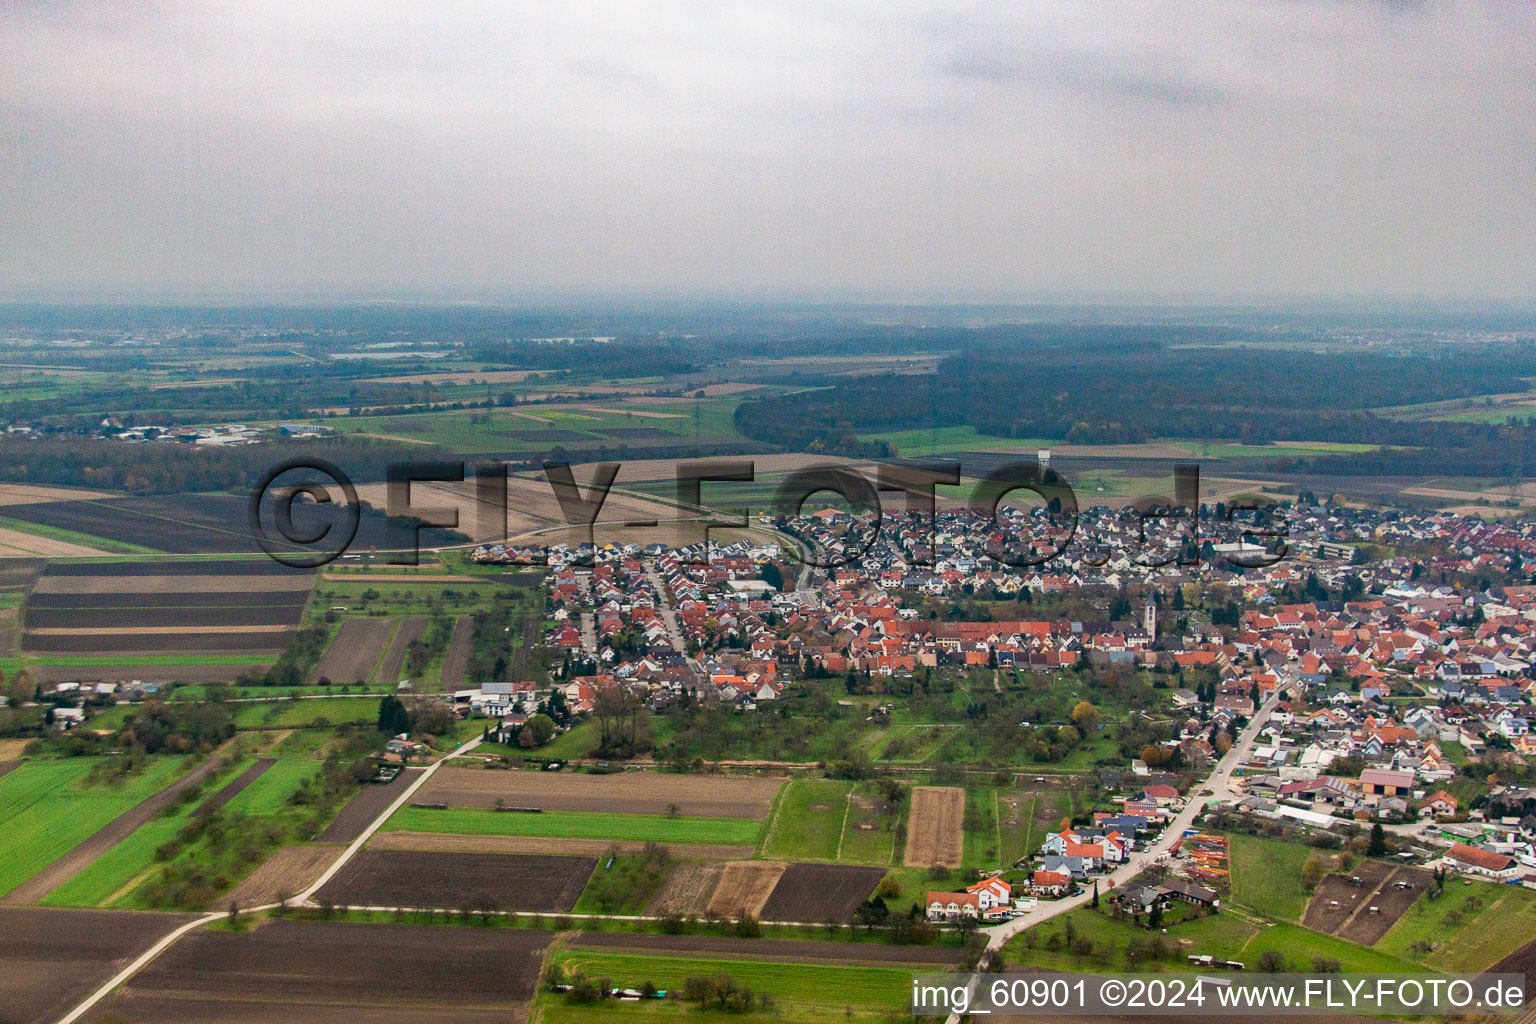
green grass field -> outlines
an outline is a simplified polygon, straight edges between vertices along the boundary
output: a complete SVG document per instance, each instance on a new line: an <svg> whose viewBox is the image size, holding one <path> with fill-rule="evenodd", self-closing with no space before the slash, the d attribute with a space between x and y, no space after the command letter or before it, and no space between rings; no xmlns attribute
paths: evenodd
<svg viewBox="0 0 1536 1024"><path fill-rule="evenodd" d="M389 819L384 828L414 832L494 836L498 835L623 841L754 845L762 828L759 822L741 819L621 814L591 812L547 811L543 813L498 812L493 810L468 808L431 809L404 807Z"/></svg>
<svg viewBox="0 0 1536 1024"><path fill-rule="evenodd" d="M1440 899L1420 898L1374 947L1381 952L1451 972L1474 972L1486 969L1528 942L1536 932L1536 892L1513 886L1451 880ZM1428 952L1417 943L1439 947Z"/></svg>
<svg viewBox="0 0 1536 1024"><path fill-rule="evenodd" d="M762 855L774 859L836 861L848 806L847 795L852 787L851 783L827 780L793 779L781 790Z"/></svg>
<svg viewBox="0 0 1536 1024"><path fill-rule="evenodd" d="M998 853L1002 845L998 825L996 789L989 788L967 788L965 796L966 805L963 856L963 867L968 868L995 868L999 866Z"/></svg>
<svg viewBox="0 0 1536 1024"><path fill-rule="evenodd" d="M181 759L162 758L154 760L148 768L117 784L91 783L88 777L93 767L103 762L90 759L27 762L0 780L0 895L9 892L121 814L169 785L183 772Z"/></svg>
<svg viewBox="0 0 1536 1024"><path fill-rule="evenodd" d="M883 866L891 864L896 858L894 829L901 813L879 814L878 787L872 782L862 782L853 787L840 841L839 861L847 863Z"/></svg>
<svg viewBox="0 0 1536 1024"><path fill-rule="evenodd" d="M1313 850L1304 845L1235 834L1229 836L1229 853L1231 864L1232 902L1263 916L1299 922L1305 909L1307 898L1302 881L1302 869Z"/></svg>
<svg viewBox="0 0 1536 1024"><path fill-rule="evenodd" d="M1085 907L1057 917L1010 939L1004 951L1009 963L1058 970L1118 971L1130 968L1125 953L1132 940L1157 938L1177 951L1177 957L1135 964L1134 971L1179 972L1202 970L1184 958L1192 953L1242 961L1251 972L1265 951L1278 951L1300 970L1311 971L1314 958L1338 960L1344 971L1367 973L1423 973L1424 968L1391 955L1285 923L1262 928L1226 912L1170 925L1165 936ZM1069 918L1073 936L1086 938L1093 946L1086 956L1069 952L1066 937ZM1051 936L1058 938L1059 948L1052 949Z"/></svg>
<svg viewBox="0 0 1536 1024"><path fill-rule="evenodd" d="M47 896L42 902L48 906L93 907L108 905L117 896L126 895L126 890L154 864L156 849L173 839L178 831L191 817L201 802L248 768L256 759L249 758L232 765L207 782L197 798L175 807L171 813L159 815L136 830L69 881Z"/></svg>
<svg viewBox="0 0 1536 1024"><path fill-rule="evenodd" d="M309 727L324 719L333 724L359 721L372 722L377 720L379 698L367 696L346 697L267 702L239 705L235 715L236 726L243 729L265 727Z"/></svg>
<svg viewBox="0 0 1536 1024"><path fill-rule="evenodd" d="M673 957L650 957L574 950L556 954L556 960L569 971L581 970L587 977L610 977L616 986L639 986L650 980L659 990L681 990L687 978L729 976L740 985L771 995L777 1007L771 1012L722 1015L718 1018L741 1022L775 1021L781 1024L823 1024L830 1020L884 1020L909 1004L913 970L906 968L883 968ZM542 994L536 1004L545 1024L582 1024L586 1022L666 1017L702 1021L718 1019L713 1012L701 1012L696 1006L668 1000L642 1004L602 1004L596 1008L569 1006L561 996Z"/></svg>

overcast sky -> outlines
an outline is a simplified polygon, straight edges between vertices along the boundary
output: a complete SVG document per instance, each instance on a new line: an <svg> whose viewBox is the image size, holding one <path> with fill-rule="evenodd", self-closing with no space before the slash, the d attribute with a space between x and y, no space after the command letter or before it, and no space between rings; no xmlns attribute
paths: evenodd
<svg viewBox="0 0 1536 1024"><path fill-rule="evenodd" d="M1536 4L1234 2L858 3L423 2L3 2L0 19L0 295L123 298L699 296L834 299L1227 299L1328 295L1536 299Z"/></svg>

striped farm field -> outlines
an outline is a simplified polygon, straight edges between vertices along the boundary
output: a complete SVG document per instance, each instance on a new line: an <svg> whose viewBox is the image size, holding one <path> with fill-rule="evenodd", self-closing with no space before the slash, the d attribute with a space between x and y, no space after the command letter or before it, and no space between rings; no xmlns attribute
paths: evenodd
<svg viewBox="0 0 1536 1024"><path fill-rule="evenodd" d="M153 761L148 768L117 783L92 782L89 777L96 762L87 759L28 762L0 779L0 895L10 892L126 811L168 786L182 771L180 759L164 758Z"/></svg>

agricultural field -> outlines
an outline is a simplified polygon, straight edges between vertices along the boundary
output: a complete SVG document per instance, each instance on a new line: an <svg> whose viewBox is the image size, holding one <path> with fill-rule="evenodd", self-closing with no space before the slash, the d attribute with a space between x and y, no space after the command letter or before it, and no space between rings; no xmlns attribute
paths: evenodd
<svg viewBox="0 0 1536 1024"><path fill-rule="evenodd" d="M441 683L445 689L460 686L467 682L468 664L473 638L473 622L466 618L457 620L444 656L440 674Z"/></svg>
<svg viewBox="0 0 1536 1024"><path fill-rule="evenodd" d="M966 797L965 790L957 787L920 786L912 788L906 845L902 862L908 866L926 867L939 866L954 868L960 867L964 858L964 826Z"/></svg>
<svg viewBox="0 0 1536 1024"><path fill-rule="evenodd" d="M270 759L255 760L209 758L164 790L124 813L6 897L11 902L42 902L51 906L106 906L153 864L156 849L173 838L176 832L197 810L221 808L276 763ZM195 799L201 786L223 780L228 780L216 793L199 802Z"/></svg>
<svg viewBox="0 0 1536 1024"><path fill-rule="evenodd" d="M265 559L242 561L126 561L50 563L24 603L21 643L24 651L47 658L55 668L72 667L89 678L147 678L168 680L200 675L216 662L223 678L233 678L243 667L262 666L274 661L299 625L314 574L292 570ZM109 659L113 665L91 665Z"/></svg>
<svg viewBox="0 0 1536 1024"><path fill-rule="evenodd" d="M392 685L406 678L404 671L408 650L411 644L422 641L427 635L429 620L425 618L412 617L400 620L393 637L390 647L378 669L375 677L378 683Z"/></svg>
<svg viewBox="0 0 1536 1024"><path fill-rule="evenodd" d="M274 903L302 892L315 882L344 850L339 846L312 844L282 846L229 894L228 902L246 908Z"/></svg>
<svg viewBox="0 0 1536 1024"><path fill-rule="evenodd" d="M95 834L100 829L170 785L185 770L180 758L157 758L148 767L121 780L110 781L91 777L96 762L86 759L26 762L0 779L0 896L5 896Z"/></svg>
<svg viewBox="0 0 1536 1024"><path fill-rule="evenodd" d="M764 905L771 896L787 867L784 863L767 861L746 861L728 863L706 905L707 912L720 916L734 918L744 914L761 917Z"/></svg>
<svg viewBox="0 0 1536 1024"><path fill-rule="evenodd" d="M1533 970L1531 936L1536 933L1536 892L1509 885L1460 880L1449 883L1439 898L1420 897L1376 944L1375 948L1387 954L1418 962L1436 970L1454 972L1497 970L1529 971ZM1495 968L1489 964L1508 958L1507 965Z"/></svg>
<svg viewBox="0 0 1536 1024"><path fill-rule="evenodd" d="M680 990L686 978L729 976L741 985L772 997L776 1006L769 1012L700 1017L697 1007L670 1002L648 1005L605 1005L595 1008L568 1005L563 997L542 992L534 1004L544 1024L585 1024L589 1022L668 1019L728 1019L750 1024L772 1021L782 1024L825 1024L827 1020L886 1021L910 1004L912 968L854 966L678 956L651 956L576 948L555 954L556 961L567 971L578 971L590 977L610 977L615 985L638 987L648 981L660 989Z"/></svg>
<svg viewBox="0 0 1536 1024"><path fill-rule="evenodd" d="M457 808L441 809L412 806L397 811L385 824L385 828L404 832L441 833L476 836L515 836L657 843L754 845L761 832L761 823L749 819L691 817L570 811L551 811L539 813L502 812L479 808Z"/></svg>
<svg viewBox="0 0 1536 1024"><path fill-rule="evenodd" d="M652 901L649 913L660 916L670 914L703 916L724 873L727 864L721 861L683 861L676 864Z"/></svg>
<svg viewBox="0 0 1536 1024"><path fill-rule="evenodd" d="M350 722L374 723L377 717L379 698L366 696L311 696L286 700L243 703L236 707L235 722L240 729L301 728L315 726L323 721L332 725Z"/></svg>
<svg viewBox="0 0 1536 1024"><path fill-rule="evenodd" d="M844 831L844 821L849 812L848 796L853 784L839 781L796 778L784 786L764 844L763 856L781 860L836 860Z"/></svg>
<svg viewBox="0 0 1536 1024"><path fill-rule="evenodd" d="M367 682L389 643L394 624L389 618L349 618L343 622L313 670L312 680L346 684Z"/></svg>
<svg viewBox="0 0 1536 1024"><path fill-rule="evenodd" d="M388 784L367 784L350 799L320 836L319 841L323 843L349 844L361 836L368 826L406 790L420 773L422 769L404 769Z"/></svg>
<svg viewBox="0 0 1536 1024"><path fill-rule="evenodd" d="M814 923L849 920L855 908L868 898L885 873L883 868L845 865L793 863L786 867L762 909L763 920Z"/></svg>
<svg viewBox="0 0 1536 1024"><path fill-rule="evenodd" d="M1232 888L1231 901L1267 917L1300 922L1308 901L1302 879L1303 867L1312 850L1303 845L1231 833L1228 837Z"/></svg>
<svg viewBox="0 0 1536 1024"><path fill-rule="evenodd" d="M896 829L902 815L902 807L885 799L877 786L871 783L859 783L848 795L849 804L837 858L844 863L887 865L894 862Z"/></svg>
<svg viewBox="0 0 1536 1024"><path fill-rule="evenodd" d="M678 775L649 772L632 772L610 775L481 770L444 767L415 795L418 803L439 803L451 807L489 808L499 806L537 808L548 811L571 811L729 818L766 818L783 779L758 777Z"/></svg>
<svg viewBox="0 0 1536 1024"><path fill-rule="evenodd" d="M183 915L84 911L64 912L32 908L0 907L0 1001L0 1010L8 1024L53 1024L118 970L124 963L191 918Z"/></svg>
<svg viewBox="0 0 1536 1024"><path fill-rule="evenodd" d="M461 929L446 943L440 930L418 926L277 920L248 931L202 930L185 937L84 1018L93 1024L119 1020L152 1020L160 1024L276 1024L297 1020L319 1024L433 1024L448 1019L467 1024L498 1024L523 1018L538 979L540 959L554 933L512 929Z"/></svg>
<svg viewBox="0 0 1536 1024"><path fill-rule="evenodd" d="M542 913L563 913L573 910L596 865L596 858L502 854L461 854L363 849L322 888L316 897L342 906L457 908L474 901L486 901L497 909Z"/></svg>
<svg viewBox="0 0 1536 1024"><path fill-rule="evenodd" d="M672 935L628 932L586 931L567 939L564 948L636 953L644 955L704 956L726 960L740 959L802 963L889 965L927 965L938 971L958 964L964 956L963 950L955 946L917 946L788 939L748 939L722 935Z"/></svg>
<svg viewBox="0 0 1536 1024"><path fill-rule="evenodd" d="M247 518L248 494L179 494L42 502L5 507L4 518L15 521L19 530L25 524L60 532L59 537L110 553L126 552L201 555L259 554L262 550L253 537ZM390 540L383 514L363 514L360 519L354 549L387 548ZM423 547L434 547L463 541L462 535L432 528L421 530ZM305 514L297 510L296 521Z"/></svg>
<svg viewBox="0 0 1536 1024"><path fill-rule="evenodd" d="M589 856L600 857L612 854L635 855L642 853L649 843L634 841L616 842L610 839L578 839L566 837L550 837L381 831L368 841L371 848L436 852L514 853ZM754 846L743 845L663 842L659 844L672 858L683 861L698 861L751 858Z"/></svg>

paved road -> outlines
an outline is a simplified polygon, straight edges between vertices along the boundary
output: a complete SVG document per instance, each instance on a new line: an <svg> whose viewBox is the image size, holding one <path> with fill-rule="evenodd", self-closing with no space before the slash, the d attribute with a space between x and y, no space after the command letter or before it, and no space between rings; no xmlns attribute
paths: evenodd
<svg viewBox="0 0 1536 1024"><path fill-rule="evenodd" d="M645 567L646 574L656 593L657 608L663 620L669 639L674 650L681 653L686 650L686 646L675 611L668 596L669 592L665 581L660 574L653 559Z"/></svg>
<svg viewBox="0 0 1536 1024"><path fill-rule="evenodd" d="M1118 868L1100 879L1099 888L1102 893L1124 885L1168 851L1192 824L1210 798L1197 795L1208 788L1217 796L1232 792L1230 784L1235 769L1246 760L1263 728L1280 701L1277 694L1257 712L1227 754L1223 756L1205 782L1192 787L1190 800L1153 843L1136 851ZM1026 929L1089 903L1092 898L1091 890L1080 895L1037 905L1037 909L986 930L988 950L1000 950L1008 940ZM946 1024L959 1024L960 1015L952 1014Z"/></svg>

